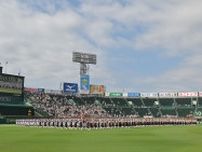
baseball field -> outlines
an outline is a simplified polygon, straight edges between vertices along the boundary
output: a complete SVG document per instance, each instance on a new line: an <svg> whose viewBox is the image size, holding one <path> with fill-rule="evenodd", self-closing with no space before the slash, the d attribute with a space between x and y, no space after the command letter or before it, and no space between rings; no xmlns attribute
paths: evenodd
<svg viewBox="0 0 202 152"><path fill-rule="evenodd" d="M0 125L0 152L198 152L202 151L202 126L169 126L153 127L131 128L122 128L90 130L63 129L55 128L39 128L23 127L12 125Z"/></svg>

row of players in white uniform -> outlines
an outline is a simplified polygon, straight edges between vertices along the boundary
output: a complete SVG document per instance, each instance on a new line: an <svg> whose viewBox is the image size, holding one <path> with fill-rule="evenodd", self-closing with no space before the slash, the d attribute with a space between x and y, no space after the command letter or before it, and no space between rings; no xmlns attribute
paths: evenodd
<svg viewBox="0 0 202 152"><path fill-rule="evenodd" d="M84 119L86 120L80 119L24 119L16 120L16 124L18 125L29 126L33 126L50 127L54 127L73 128L97 128L126 127L144 126L157 125L190 125L197 124L197 120L192 118L171 118L173 119L167 118L137 118L133 119L129 118L124 118L120 119L116 118L110 118L105 119Z"/></svg>

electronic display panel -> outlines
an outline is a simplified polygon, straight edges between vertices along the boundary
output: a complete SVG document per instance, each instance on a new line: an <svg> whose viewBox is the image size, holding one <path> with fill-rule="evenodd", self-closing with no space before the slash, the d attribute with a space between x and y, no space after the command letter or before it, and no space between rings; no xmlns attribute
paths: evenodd
<svg viewBox="0 0 202 152"><path fill-rule="evenodd" d="M4 74L0 75L0 93L13 94L17 94L19 95L23 93L24 79L24 77L20 77L11 75L7 75Z"/></svg>

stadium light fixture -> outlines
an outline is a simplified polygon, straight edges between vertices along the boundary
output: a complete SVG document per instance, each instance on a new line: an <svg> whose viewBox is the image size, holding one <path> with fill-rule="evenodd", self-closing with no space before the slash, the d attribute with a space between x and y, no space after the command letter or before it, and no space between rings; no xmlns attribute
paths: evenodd
<svg viewBox="0 0 202 152"><path fill-rule="evenodd" d="M94 66L97 62L97 56L94 54L87 53L77 52L73 52L73 54L72 61L76 63L80 63L80 75L84 75L88 73L89 71L89 66L90 64L94 64Z"/></svg>
<svg viewBox="0 0 202 152"><path fill-rule="evenodd" d="M90 88L90 82L89 84L90 80L89 73L90 64L94 64L94 66L97 62L97 58L95 54L86 53L78 52L73 52L72 61L76 63L80 63L80 84L81 84L80 86L82 94L88 94L90 89L89 86Z"/></svg>

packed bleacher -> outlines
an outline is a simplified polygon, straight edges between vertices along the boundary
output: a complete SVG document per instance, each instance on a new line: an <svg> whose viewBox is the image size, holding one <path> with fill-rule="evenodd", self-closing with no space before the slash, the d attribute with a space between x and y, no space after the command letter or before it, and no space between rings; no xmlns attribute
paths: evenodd
<svg viewBox="0 0 202 152"><path fill-rule="evenodd" d="M202 100L200 97L196 98L187 97L179 98L180 97L163 98L157 97L153 98L143 97L117 97L95 96L85 96L71 95L48 93L37 93L25 92L25 98L26 102L28 102L33 106L35 110L35 114L38 114L42 116L56 118L62 118L73 117L77 118L82 116L89 117L96 117L100 118L105 117L126 117L130 116L137 117L147 117L145 116L154 117L167 117L171 118L178 117L192 117L196 115L201 116L202 104Z"/></svg>
<svg viewBox="0 0 202 152"><path fill-rule="evenodd" d="M26 100L33 106L37 113L41 113L39 114L44 115L47 117L55 117L59 118L68 117L79 117L82 115L84 115L88 117L92 116L97 117L105 117L109 116L105 109L103 109L101 105L93 99L91 98L86 98L86 99L75 96L54 95L52 95L54 94L26 94Z"/></svg>

